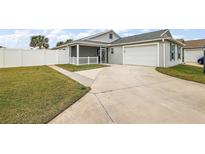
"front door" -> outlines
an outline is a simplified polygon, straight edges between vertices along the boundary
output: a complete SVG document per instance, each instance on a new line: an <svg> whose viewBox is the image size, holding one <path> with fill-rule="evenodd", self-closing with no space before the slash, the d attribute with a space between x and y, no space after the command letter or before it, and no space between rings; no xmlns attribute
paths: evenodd
<svg viewBox="0 0 205 154"><path fill-rule="evenodd" d="M101 50L101 63L106 63L106 50L107 49L103 48Z"/></svg>
<svg viewBox="0 0 205 154"><path fill-rule="evenodd" d="M107 48L99 48L101 49L97 49L97 55L99 59L98 58L99 62L100 63L107 63Z"/></svg>

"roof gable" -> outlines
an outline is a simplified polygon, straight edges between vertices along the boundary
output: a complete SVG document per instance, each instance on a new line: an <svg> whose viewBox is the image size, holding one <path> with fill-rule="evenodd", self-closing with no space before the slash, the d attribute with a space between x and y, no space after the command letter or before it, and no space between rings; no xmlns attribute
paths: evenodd
<svg viewBox="0 0 205 154"><path fill-rule="evenodd" d="M93 35L85 38L80 39L80 41L94 41L99 42L110 43L119 39L121 37L112 30L110 30L105 32L104 32L96 34L97 35Z"/></svg>
<svg viewBox="0 0 205 154"><path fill-rule="evenodd" d="M172 36L171 32L167 29L168 30L164 30L164 31L161 35L161 37L168 38L166 37L172 38Z"/></svg>
<svg viewBox="0 0 205 154"><path fill-rule="evenodd" d="M91 40L101 36L104 35L111 33L115 35L116 37L120 38L120 37L117 33L112 30L108 30L106 31L92 35L79 39L80 40Z"/></svg>

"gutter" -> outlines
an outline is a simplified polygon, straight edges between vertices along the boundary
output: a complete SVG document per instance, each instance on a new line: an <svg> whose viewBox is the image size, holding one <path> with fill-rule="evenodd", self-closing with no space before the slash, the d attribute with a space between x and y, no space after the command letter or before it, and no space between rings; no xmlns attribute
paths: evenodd
<svg viewBox="0 0 205 154"><path fill-rule="evenodd" d="M183 43L172 38L165 38L163 39L168 40L181 45L183 46L187 45Z"/></svg>
<svg viewBox="0 0 205 154"><path fill-rule="evenodd" d="M108 44L109 47L112 46L127 45L130 44L136 44L148 42L156 41L160 41L163 39L159 38L161 39L153 39L149 40L137 41L124 43L110 44Z"/></svg>
<svg viewBox="0 0 205 154"><path fill-rule="evenodd" d="M154 39L139 41L130 42L124 43L112 44L108 44L108 47L117 46L123 45L134 44L144 43L148 42L159 41L170 40L168 41L174 42L183 46L185 46L185 44L174 39L170 38L157 38L159 39Z"/></svg>
<svg viewBox="0 0 205 154"><path fill-rule="evenodd" d="M184 49L203 49L203 47L191 47L193 48L189 47L184 47Z"/></svg>
<svg viewBox="0 0 205 154"><path fill-rule="evenodd" d="M108 45L106 44L99 43L89 42L85 42L77 41L75 42L75 41L70 43L57 47L53 48L53 50L58 49L59 49L70 46L74 45L79 44L87 46L91 45L89 46L101 46L105 47Z"/></svg>

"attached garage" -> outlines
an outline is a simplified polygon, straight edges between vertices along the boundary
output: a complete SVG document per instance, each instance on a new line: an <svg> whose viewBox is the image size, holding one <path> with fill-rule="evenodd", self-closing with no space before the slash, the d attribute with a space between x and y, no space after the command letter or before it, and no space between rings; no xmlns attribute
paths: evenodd
<svg viewBox="0 0 205 154"><path fill-rule="evenodd" d="M202 49L198 48L200 49L184 49L184 62L192 62L197 63L198 59L202 57L203 55L203 49L201 48Z"/></svg>
<svg viewBox="0 0 205 154"><path fill-rule="evenodd" d="M138 45L126 46L124 48L124 64L136 65L149 66L158 66L159 52L159 46L156 42L155 44Z"/></svg>
<svg viewBox="0 0 205 154"><path fill-rule="evenodd" d="M204 53L203 54L203 49L205 45L205 39L200 39L198 40L194 40L184 41L185 45L184 49L184 53L183 55L185 56L183 57L184 59L185 64L187 61L187 63L192 62L197 63L198 59L202 57L203 57Z"/></svg>

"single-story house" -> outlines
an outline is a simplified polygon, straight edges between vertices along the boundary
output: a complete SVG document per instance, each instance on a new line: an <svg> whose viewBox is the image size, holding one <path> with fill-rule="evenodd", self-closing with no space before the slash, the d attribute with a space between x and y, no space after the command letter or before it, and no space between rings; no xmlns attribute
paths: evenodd
<svg viewBox="0 0 205 154"><path fill-rule="evenodd" d="M69 51L70 62L69 63L78 65L81 64L100 63L117 64L138 65L160 67L168 67L176 65L182 63L182 47L185 45L180 41L173 38L169 30L165 29L166 30L160 30L127 37L121 37L116 33L112 30L110 30L80 39L74 41L52 49L65 50Z"/></svg>
<svg viewBox="0 0 205 154"><path fill-rule="evenodd" d="M203 49L205 46L205 39L202 39L198 40L194 40L184 41L185 47L184 45L183 52L184 58L183 58L185 63L194 62L192 63L197 63L198 59L202 57L203 57L204 53L203 54Z"/></svg>

